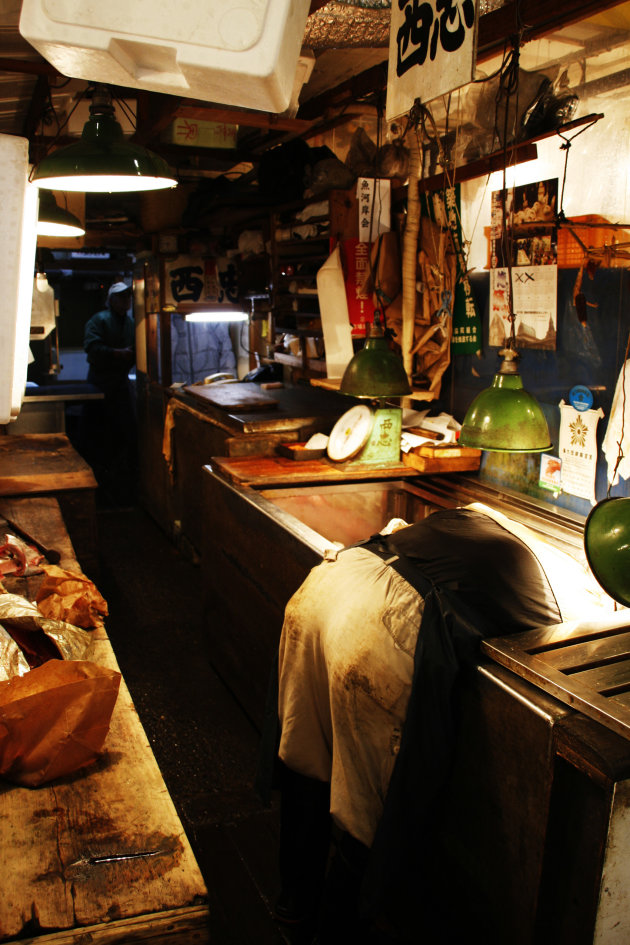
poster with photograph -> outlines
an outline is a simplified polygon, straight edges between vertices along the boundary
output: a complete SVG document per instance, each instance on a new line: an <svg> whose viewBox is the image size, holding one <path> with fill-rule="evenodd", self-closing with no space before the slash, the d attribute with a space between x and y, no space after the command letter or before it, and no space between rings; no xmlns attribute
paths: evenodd
<svg viewBox="0 0 630 945"><path fill-rule="evenodd" d="M555 220L558 185L557 178L518 186L505 191L493 192L491 196L491 264L489 345L503 346L510 334L510 292L515 320L514 327L517 347L527 347L551 350L556 348L557 328L557 228Z"/></svg>

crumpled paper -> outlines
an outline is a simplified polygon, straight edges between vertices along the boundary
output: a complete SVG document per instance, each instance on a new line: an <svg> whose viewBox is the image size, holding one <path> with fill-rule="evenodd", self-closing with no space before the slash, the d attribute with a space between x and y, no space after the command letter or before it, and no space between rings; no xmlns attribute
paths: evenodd
<svg viewBox="0 0 630 945"><path fill-rule="evenodd" d="M65 621L77 627L90 628L103 626L103 618L108 615L107 603L91 580L81 573L71 572L54 565L42 565L45 575L35 599L40 611L47 617Z"/></svg>
<svg viewBox="0 0 630 945"><path fill-rule="evenodd" d="M4 627L0 626L0 682L16 676L21 676L30 671L29 664L21 649Z"/></svg>
<svg viewBox="0 0 630 945"><path fill-rule="evenodd" d="M109 730L111 717L117 698L121 677L119 673L87 661L69 661L51 660L27 673L0 684L0 776L22 785L35 786L70 774L94 762L100 753Z"/></svg>
<svg viewBox="0 0 630 945"><path fill-rule="evenodd" d="M51 659L82 660L87 656L91 641L90 634L85 630L64 621L44 616L35 603L29 601L20 595L5 593L0 595L0 628L4 631L0 638L0 681L11 678L17 674L22 675L30 669ZM20 659L15 650L16 644L25 659ZM7 636L11 639L13 645L7 640Z"/></svg>

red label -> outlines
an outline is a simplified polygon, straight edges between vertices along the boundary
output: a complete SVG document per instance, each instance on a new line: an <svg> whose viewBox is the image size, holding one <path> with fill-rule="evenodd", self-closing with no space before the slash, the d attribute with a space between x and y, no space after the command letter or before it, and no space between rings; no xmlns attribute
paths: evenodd
<svg viewBox="0 0 630 945"><path fill-rule="evenodd" d="M345 284L352 337L364 337L366 329L366 323L372 323L374 315L374 305L372 291L366 291L366 285L372 286L369 277L370 256L372 244L367 242L361 242L357 239L349 239L341 241L340 248L345 279Z"/></svg>

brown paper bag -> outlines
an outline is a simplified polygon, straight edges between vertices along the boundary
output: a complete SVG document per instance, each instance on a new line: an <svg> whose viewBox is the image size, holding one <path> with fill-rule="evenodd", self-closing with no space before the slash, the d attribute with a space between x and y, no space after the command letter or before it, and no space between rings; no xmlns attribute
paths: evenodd
<svg viewBox="0 0 630 945"><path fill-rule="evenodd" d="M81 573L70 572L55 565L42 565L46 575L37 594L36 601L39 610L47 617L61 620L82 628L98 627L103 625L103 617L108 615L107 603L91 580Z"/></svg>
<svg viewBox="0 0 630 945"><path fill-rule="evenodd" d="M121 679L120 673L86 661L50 660L25 675L0 683L0 776L22 785L35 786L70 774L96 761L106 738Z"/></svg>

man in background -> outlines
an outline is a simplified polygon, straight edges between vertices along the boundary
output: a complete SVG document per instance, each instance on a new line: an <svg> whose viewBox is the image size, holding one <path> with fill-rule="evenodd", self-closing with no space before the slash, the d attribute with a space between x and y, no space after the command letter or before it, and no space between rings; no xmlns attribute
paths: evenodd
<svg viewBox="0 0 630 945"><path fill-rule="evenodd" d="M85 405L81 440L85 457L92 467L100 487L101 498L111 504L125 504L133 498L135 485L137 441L134 401L129 373L135 362L135 325L129 314L132 292L128 285L121 281L110 286L107 296L107 307L93 315L85 325L84 344L89 367L87 380L103 393L103 400L88 401Z"/></svg>

